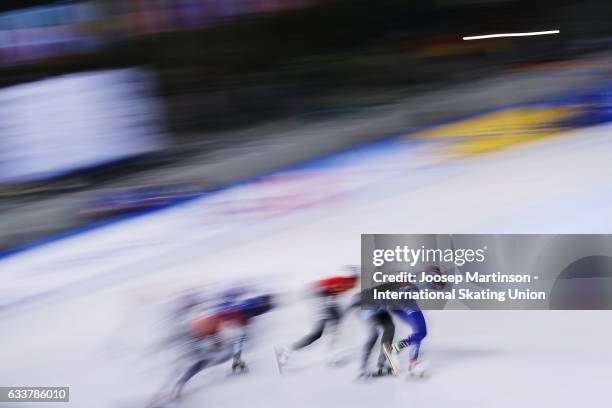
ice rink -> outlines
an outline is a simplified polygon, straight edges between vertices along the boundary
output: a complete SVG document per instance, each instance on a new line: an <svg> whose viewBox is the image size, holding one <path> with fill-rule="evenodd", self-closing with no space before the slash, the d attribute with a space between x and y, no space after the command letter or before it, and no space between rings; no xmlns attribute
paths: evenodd
<svg viewBox="0 0 612 408"><path fill-rule="evenodd" d="M175 369L172 351L150 351L166 328L160 325L157 301L174 290L209 283L255 282L281 294L282 305L258 321L253 341L245 356L251 367L249 375L227 378L227 365L201 373L189 386L181 407L348 407L395 406L472 408L573 407L609 400L608 385L612 363L612 316L611 312L505 311L448 311L426 312L430 331L422 350L431 370L429 379L384 378L365 383L355 381L358 368L357 354L367 333L354 315L342 326L339 349L349 357L348 365L328 367L329 352L324 341L295 357L284 376L276 374L271 346L293 341L309 330L313 311L301 291L309 281L335 273L341 265L360 263L360 233L612 233L612 165L612 125L601 125L482 155L451 157L441 154L438 141L407 141L378 144L282 172L176 206L61 239L1 260L2 280L0 287L0 384L4 386L71 386L71 402L65 406L84 408L143 408Z"/></svg>

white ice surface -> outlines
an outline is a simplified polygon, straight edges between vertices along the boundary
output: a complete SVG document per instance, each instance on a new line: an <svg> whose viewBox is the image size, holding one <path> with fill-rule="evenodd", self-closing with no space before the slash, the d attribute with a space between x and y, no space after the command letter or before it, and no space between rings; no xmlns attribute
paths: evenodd
<svg viewBox="0 0 612 408"><path fill-rule="evenodd" d="M51 287L55 291L0 313L0 385L71 386L71 408L141 408L172 371L170 352L152 353L148 350L161 334L152 300L171 289L211 282L266 280L269 286L285 293L283 306L259 320L254 343L246 354L251 366L250 375L225 379L226 367L218 367L195 378L181 407L334 407L409 406L424 408L552 407L607 406L609 402L608 384L612 365L612 312L448 311L426 312L430 331L422 349L432 371L429 380L382 379L368 384L356 383L357 362L333 369L326 366L327 348L319 344L293 359L293 370L282 378L276 374L270 347L294 340L309 330L311 309L298 295L303 284L335 272L340 265L359 263L360 233L612 233L612 164L612 126L601 126L495 153L384 173L382 177L315 205L295 205L291 212L272 207L264 214L215 217L208 212L215 198L205 199L66 239L1 261L0 304L8 304ZM350 318L341 332L340 347L357 354L366 334L357 318ZM412 156L383 151L363 161L410 160ZM223 194L239 200L244 187Z"/></svg>

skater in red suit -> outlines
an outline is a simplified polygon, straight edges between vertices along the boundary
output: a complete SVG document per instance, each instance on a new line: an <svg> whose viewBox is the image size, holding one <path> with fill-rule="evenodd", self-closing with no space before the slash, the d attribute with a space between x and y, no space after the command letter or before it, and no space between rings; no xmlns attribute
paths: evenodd
<svg viewBox="0 0 612 408"><path fill-rule="evenodd" d="M276 349L279 371L286 364L291 352L299 350L309 346L321 338L325 330L335 332L342 316L342 309L338 303L338 296L352 289L357 285L359 277L359 267L355 266L348 266L344 268L348 273L347 275L331 277L317 281L313 284L311 290L313 295L318 301L318 318L313 329L305 336L288 347Z"/></svg>

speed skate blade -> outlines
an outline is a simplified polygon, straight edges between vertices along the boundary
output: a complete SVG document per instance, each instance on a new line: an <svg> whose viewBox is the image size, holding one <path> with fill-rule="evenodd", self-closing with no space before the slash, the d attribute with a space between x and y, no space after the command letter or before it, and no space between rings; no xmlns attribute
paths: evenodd
<svg viewBox="0 0 612 408"><path fill-rule="evenodd" d="M393 356L391 347L387 344L383 344L382 349L385 356L391 368L393 375L397 376L398 375L400 374L400 368L398 363L394 356Z"/></svg>
<svg viewBox="0 0 612 408"><path fill-rule="evenodd" d="M275 346L273 348L274 358L278 374L282 376L283 370L283 365L280 360L281 356L282 350Z"/></svg>

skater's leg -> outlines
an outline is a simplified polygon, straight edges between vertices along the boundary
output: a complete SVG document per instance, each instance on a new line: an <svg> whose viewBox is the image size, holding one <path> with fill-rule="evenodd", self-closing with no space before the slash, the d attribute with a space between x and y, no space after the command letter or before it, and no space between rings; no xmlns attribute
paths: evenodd
<svg viewBox="0 0 612 408"><path fill-rule="evenodd" d="M246 363L242 359L242 353L244 345L247 340L248 336L248 324L245 324L242 328L241 332L237 339L234 341L233 348L233 357L232 370L234 371L238 369L244 371L246 368Z"/></svg>
<svg viewBox="0 0 612 408"><path fill-rule="evenodd" d="M427 336L427 328L425 320L422 311L417 311L409 314L409 324L413 332L408 339L410 344L420 344L423 339Z"/></svg>
<svg viewBox="0 0 612 408"><path fill-rule="evenodd" d="M193 377L206 368L224 363L230 360L233 355L233 349L230 347L226 347L213 351L209 351L205 352L197 349L193 354L199 356L199 359L193 364L189 368L179 380L175 386L172 394L175 399L179 399L184 387Z"/></svg>
<svg viewBox="0 0 612 408"><path fill-rule="evenodd" d="M409 323L413 332L406 340L409 345L409 353L410 363L409 370L412 376L423 377L426 371L425 367L419 359L420 348L422 340L427 336L427 329L424 317L420 310L409 315Z"/></svg>
<svg viewBox="0 0 612 408"><path fill-rule="evenodd" d="M418 343L414 343L410 345L409 349L409 353L410 361L413 363L417 361L418 362L421 343L419 341Z"/></svg>
<svg viewBox="0 0 612 408"><path fill-rule="evenodd" d="M321 319L316 324L312 331L304 337L289 347L284 347L277 352L277 357L279 366L284 366L287 362L292 351L300 350L310 345L321 338L326 328L331 328L334 332L330 342L330 347L333 348L335 341L337 326L340 319L340 312L337 306L333 303L325 306L321 311Z"/></svg>
<svg viewBox="0 0 612 408"><path fill-rule="evenodd" d="M326 323L326 330L331 334L329 337L329 347L332 352L335 347L339 334L339 325L341 317L341 312L334 303L327 308L325 317Z"/></svg>
<svg viewBox="0 0 612 408"><path fill-rule="evenodd" d="M418 310L399 309L392 312L397 316L404 322L409 325L412 331L411 335L403 340L410 340L410 342L420 342L426 337L427 333L427 329L425 320L422 311Z"/></svg>
<svg viewBox="0 0 612 408"><path fill-rule="evenodd" d="M410 346L410 360L413 362L418 360L421 342L427 335L427 328L423 313L419 310L415 311L398 310L393 312L411 327L412 333L406 338L399 342L398 349L400 350L406 346Z"/></svg>
<svg viewBox="0 0 612 408"><path fill-rule="evenodd" d="M320 320L315 326L313 330L307 335L303 338L297 342L293 344L292 349L297 350L304 348L310 345L320 338L324 331L327 320Z"/></svg>
<svg viewBox="0 0 612 408"><path fill-rule="evenodd" d="M250 332L251 330L250 321L246 320L242 322L240 328L240 332L236 339L234 340L233 345L233 356L234 360L239 360L241 359L244 346L249 337Z"/></svg>
<svg viewBox="0 0 612 408"><path fill-rule="evenodd" d="M395 326L390 315L386 312L382 312L376 316L378 322L383 331L381 339L381 350L378 361L378 365L379 367L383 366L386 360L386 357L382 349L383 345L391 346L394 336L395 330Z"/></svg>
<svg viewBox="0 0 612 408"><path fill-rule="evenodd" d="M174 387L172 394L172 398L176 400L180 399L184 388L188 381L201 371L207 366L207 362L204 360L199 360L191 366L179 380Z"/></svg>
<svg viewBox="0 0 612 408"><path fill-rule="evenodd" d="M370 333L366 342L364 346L363 351L361 366L362 371L366 371L367 369L369 359L373 348L377 341L380 334L379 331L374 322L373 323L370 328Z"/></svg>

